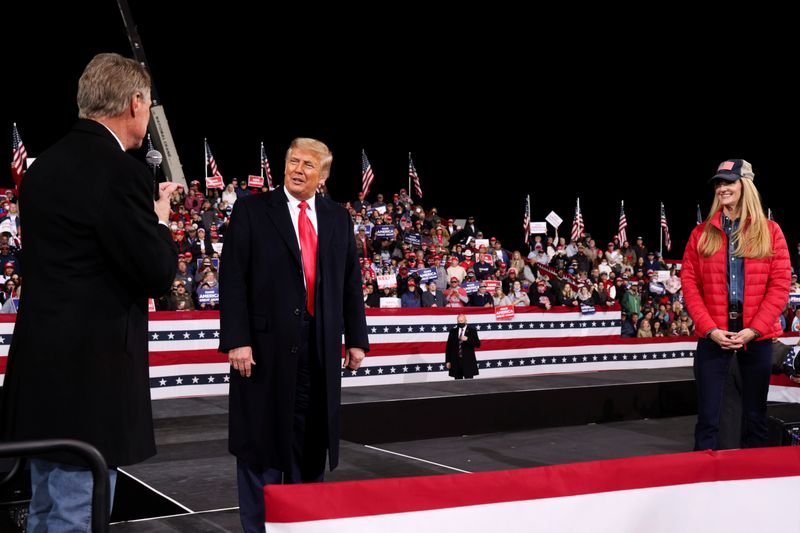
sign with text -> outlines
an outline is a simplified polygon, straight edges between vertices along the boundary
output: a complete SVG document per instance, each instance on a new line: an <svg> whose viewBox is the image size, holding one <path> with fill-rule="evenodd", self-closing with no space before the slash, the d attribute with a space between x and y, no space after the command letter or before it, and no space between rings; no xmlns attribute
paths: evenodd
<svg viewBox="0 0 800 533"><path fill-rule="evenodd" d="M397 288L397 279L395 275L388 274L390 275L380 275L376 276L379 289L390 288Z"/></svg>
<svg viewBox="0 0 800 533"><path fill-rule="evenodd" d="M214 287L212 288L200 288L197 293L198 299L198 303L202 305L202 304L213 305L219 303L219 287Z"/></svg>
<svg viewBox="0 0 800 533"><path fill-rule="evenodd" d="M437 276L437 272L436 268L424 268L420 269L413 269L409 272L416 273L419 277L422 282L428 282L432 280L436 280Z"/></svg>
<svg viewBox="0 0 800 533"><path fill-rule="evenodd" d="M660 282L667 281L670 277L670 271L668 270L659 270L655 272L656 276L656 280Z"/></svg>
<svg viewBox="0 0 800 533"><path fill-rule="evenodd" d="M475 247L479 249L482 246L486 246L487 250L489 246L489 240L487 239L475 239Z"/></svg>
<svg viewBox="0 0 800 533"><path fill-rule="evenodd" d="M508 320L512 319L515 315L515 310L513 305L495 306L495 316L496 320Z"/></svg>
<svg viewBox="0 0 800 533"><path fill-rule="evenodd" d="M789 294L789 303L792 305L800 305L800 292L793 292Z"/></svg>
<svg viewBox="0 0 800 533"><path fill-rule="evenodd" d="M374 237L377 239L383 238L394 239L394 233L395 227L391 225L376 225L374 231Z"/></svg>
<svg viewBox="0 0 800 533"><path fill-rule="evenodd" d="M375 208L374 210L383 215L384 214L386 213L386 206L384 205L385 206L380 206Z"/></svg>
<svg viewBox="0 0 800 533"><path fill-rule="evenodd" d="M407 233L404 237L404 241L409 244L416 246L421 246L421 238L420 234L416 233Z"/></svg>
<svg viewBox="0 0 800 533"><path fill-rule="evenodd" d="M255 187L260 188L264 186L265 181L264 177L257 175L248 175L248 187Z"/></svg>
<svg viewBox="0 0 800 533"><path fill-rule="evenodd" d="M218 269L219 267L219 258L211 258L211 261L213 268ZM197 269L200 270L202 269L202 264L204 260L203 258L199 258L196 260L197 264Z"/></svg>
<svg viewBox="0 0 800 533"><path fill-rule="evenodd" d="M148 301L148 311L150 312L154 312L156 311L156 307L155 302L153 298L149 298Z"/></svg>
<svg viewBox="0 0 800 533"><path fill-rule="evenodd" d="M581 314L586 315L594 314L596 313L596 309L593 305L581 304L580 308L581 310Z"/></svg>
<svg viewBox="0 0 800 533"><path fill-rule="evenodd" d="M380 297L380 308L401 308L401 299L393 297Z"/></svg>
<svg viewBox="0 0 800 533"><path fill-rule="evenodd" d="M553 227L558 228L561 224L563 222L562 218L557 215L554 211L552 211L546 216L545 220L550 223Z"/></svg>
<svg viewBox="0 0 800 533"><path fill-rule="evenodd" d="M484 281L488 293L494 295L494 293L497 287L501 285L501 281L497 280L487 280L485 281Z"/></svg>
<svg viewBox="0 0 800 533"><path fill-rule="evenodd" d="M216 188L221 190L224 189L224 184L222 176L213 176L211 177L206 177L206 189L212 189Z"/></svg>
<svg viewBox="0 0 800 533"><path fill-rule="evenodd" d="M354 228L354 232L356 235L359 231L359 230L363 228L366 236L368 237L372 236L373 224L361 224L359 225L355 225Z"/></svg>
<svg viewBox="0 0 800 533"><path fill-rule="evenodd" d="M547 234L546 222L530 222L530 234Z"/></svg>
<svg viewBox="0 0 800 533"><path fill-rule="evenodd" d="M477 294L480 283L479 281L470 281L464 283L463 286L467 294Z"/></svg>

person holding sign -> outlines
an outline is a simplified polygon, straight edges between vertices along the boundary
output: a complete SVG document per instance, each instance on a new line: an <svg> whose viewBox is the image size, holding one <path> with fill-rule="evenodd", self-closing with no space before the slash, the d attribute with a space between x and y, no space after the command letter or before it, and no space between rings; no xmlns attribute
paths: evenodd
<svg viewBox="0 0 800 533"><path fill-rule="evenodd" d="M341 369L358 370L369 347L360 269L351 217L345 209L316 192L329 176L333 156L326 145L312 138L295 138L286 154L284 184L271 191L239 199L233 212L220 263L220 351L228 354L231 365L229 424L229 450L237 459L239 510L244 532L264 532L264 485L322 481L327 457L331 471L337 466L339 457ZM342 360L342 335L346 349Z"/></svg>
<svg viewBox="0 0 800 533"><path fill-rule="evenodd" d="M479 373L475 354L475 349L480 347L480 341L478 337L477 330L473 327L467 325L467 320L465 314L459 314L457 318L457 325L450 330L446 346L446 367L449 371L449 375L456 379L471 379Z"/></svg>
<svg viewBox="0 0 800 533"><path fill-rule="evenodd" d="M698 417L695 429L694 450L718 449L723 398L731 364L738 364L741 375L742 410L744 420L741 444L745 447L767 446L769 440L766 411L772 361L772 338L782 335L778 317L787 302L790 283L790 267L788 247L780 227L765 216L750 163L741 159L725 160L711 179L715 194L708 218L692 231L684 255L681 276L686 305L700 337L694 360L694 371L698 394Z"/></svg>

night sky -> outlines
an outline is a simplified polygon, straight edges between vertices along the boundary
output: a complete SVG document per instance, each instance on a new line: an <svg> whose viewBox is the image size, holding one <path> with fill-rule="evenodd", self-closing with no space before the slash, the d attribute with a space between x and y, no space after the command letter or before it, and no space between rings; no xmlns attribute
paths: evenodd
<svg viewBox="0 0 800 533"><path fill-rule="evenodd" d="M197 3L130 0L132 9L187 179L203 179L202 139L206 136L225 180L259 172L259 143L264 140L273 171L280 181L286 145L296 136L312 136L327 142L335 154L329 189L334 200L354 199L360 187L360 149L365 148L377 178L372 189L388 196L407 184L407 153L412 152L425 195L423 205L458 219L474 213L480 227L512 249L522 246L521 224L526 194L531 193L533 221L542 221L551 209L565 219L559 235L569 233L576 197L580 196L587 230L603 245L616 231L620 200L625 199L629 239L642 234L650 248L658 248L660 201L665 203L674 245L667 257L679 257L695 219L697 203L706 215L713 194L707 182L721 160L740 156L752 162L757 185L793 247L800 235L795 216L798 185L798 88L789 69L779 69L781 43L770 43L768 62L761 47L748 40L725 39L703 47L648 37L644 29L636 35L568 34L545 41L524 23L482 13L466 13L466 22L457 25L445 17L403 13L366 25L333 26L327 13L280 13L238 2L218 3L214 10L200 11ZM108 50L132 56L116 1L93 0L47 6L23 1L4 9L3 49L7 97L1 111L10 162L11 124L16 121L30 156L36 156L65 133L76 119L75 93L80 72L94 54ZM573 53L578 36L588 43ZM0 184L11 182L7 171Z"/></svg>

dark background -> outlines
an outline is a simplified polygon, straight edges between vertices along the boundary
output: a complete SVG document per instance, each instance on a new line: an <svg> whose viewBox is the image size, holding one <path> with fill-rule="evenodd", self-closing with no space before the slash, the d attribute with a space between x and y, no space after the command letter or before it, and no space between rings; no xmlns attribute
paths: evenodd
<svg viewBox="0 0 800 533"><path fill-rule="evenodd" d="M665 203L674 245L667 257L678 257L695 222L697 203L706 215L711 199L710 178L721 160L740 156L752 162L760 192L785 232L793 250L800 234L795 216L798 182L798 89L788 56L797 44L781 43L778 29L760 40L684 26L653 26L652 20L622 30L606 25L582 25L568 17L524 19L499 10L441 14L388 7L390 16L371 13L328 13L303 5L294 13L252 3L224 2L203 10L198 3L131 0L131 6L187 178L203 180L203 137L208 140L225 181L259 173L259 143L264 140L275 178L281 180L284 150L294 136L314 136L328 143L335 155L329 188L334 200L354 199L360 187L360 150L365 147L376 176L372 191L388 196L407 185L407 153L411 151L422 182L424 207L438 206L440 214L460 218L474 214L480 227L512 249L522 246L521 226L526 194L531 193L533 221L541 221L553 209L564 219L560 234L569 234L576 196L580 196L586 227L602 247L616 231L620 200L625 199L629 239L641 234L650 248L658 248L660 201ZM29 155L35 157L65 133L76 118L75 93L80 72L93 55L107 50L132 55L117 4L112 0L93 0L48 6L28 1L4 8L3 52L6 94L0 123L7 134L10 163L11 124L16 121ZM10 173L4 172L0 183L10 184ZM695 33L709 37L705 42L691 38ZM76 207L87 209L76 192Z"/></svg>

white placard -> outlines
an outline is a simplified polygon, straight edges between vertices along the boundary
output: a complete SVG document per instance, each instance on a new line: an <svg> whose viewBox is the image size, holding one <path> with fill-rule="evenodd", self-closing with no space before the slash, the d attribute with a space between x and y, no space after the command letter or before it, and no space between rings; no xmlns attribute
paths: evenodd
<svg viewBox="0 0 800 533"><path fill-rule="evenodd" d="M530 222L530 234L547 234L546 222Z"/></svg>
<svg viewBox="0 0 800 533"><path fill-rule="evenodd" d="M397 279L395 275L388 274L390 275L380 275L376 276L377 280L378 287L379 289L388 288L397 288Z"/></svg>
<svg viewBox="0 0 800 533"><path fill-rule="evenodd" d="M553 227L558 228L561 224L563 222L562 218L557 215L554 211L551 211L547 216L545 220L550 223Z"/></svg>
<svg viewBox="0 0 800 533"><path fill-rule="evenodd" d="M479 249L482 246L486 246L488 250L489 246L489 240L487 239L475 239L475 247Z"/></svg>
<svg viewBox="0 0 800 533"><path fill-rule="evenodd" d="M401 299L394 297L380 297L380 308L401 308Z"/></svg>
<svg viewBox="0 0 800 533"><path fill-rule="evenodd" d="M655 272L657 281L662 282L668 280L670 277L670 271L668 270L659 270Z"/></svg>

